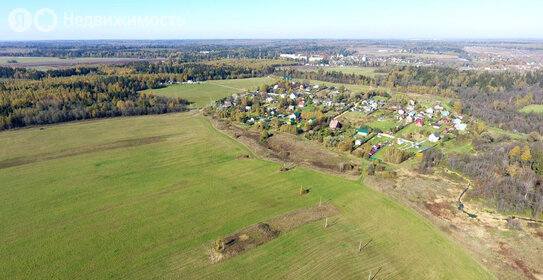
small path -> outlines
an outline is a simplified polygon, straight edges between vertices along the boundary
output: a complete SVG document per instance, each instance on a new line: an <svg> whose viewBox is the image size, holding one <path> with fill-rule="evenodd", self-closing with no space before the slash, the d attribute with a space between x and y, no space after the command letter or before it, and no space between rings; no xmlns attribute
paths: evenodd
<svg viewBox="0 0 543 280"><path fill-rule="evenodd" d="M229 86L219 84L213 83L206 83L208 84L217 86L227 88L241 91L245 91L246 89L237 88Z"/></svg>

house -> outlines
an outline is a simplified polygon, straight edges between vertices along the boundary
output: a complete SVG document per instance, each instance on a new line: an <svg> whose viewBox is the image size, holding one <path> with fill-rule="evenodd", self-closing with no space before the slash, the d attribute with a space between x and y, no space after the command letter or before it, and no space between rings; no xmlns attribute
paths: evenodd
<svg viewBox="0 0 543 280"><path fill-rule="evenodd" d="M297 96L293 93L292 92L289 96L290 99L296 99Z"/></svg>
<svg viewBox="0 0 543 280"><path fill-rule="evenodd" d="M296 121L299 117L299 113L297 112L296 112L292 114L287 116L288 120L289 118L289 122L292 126L293 123L294 125Z"/></svg>
<svg viewBox="0 0 543 280"><path fill-rule="evenodd" d="M365 129L362 128L358 129L358 130L357 134L361 136L366 136L370 134L368 133L370 133L368 129Z"/></svg>
<svg viewBox="0 0 543 280"><path fill-rule="evenodd" d="M298 106L302 108L306 106L304 101L300 101L298 104Z"/></svg>
<svg viewBox="0 0 543 280"><path fill-rule="evenodd" d="M289 114L287 118L291 119L295 119L295 120L299 118L300 117L300 113L298 112L296 112L294 113L290 115Z"/></svg>
<svg viewBox="0 0 543 280"><path fill-rule="evenodd" d="M225 108L231 107L232 106L232 102L230 101L224 101L223 106Z"/></svg>
<svg viewBox="0 0 543 280"><path fill-rule="evenodd" d="M292 111L296 108L292 105L289 105L288 110L290 111Z"/></svg>
<svg viewBox="0 0 543 280"><path fill-rule="evenodd" d="M448 111L442 111L441 114L442 116L446 117L450 115L450 112Z"/></svg>
<svg viewBox="0 0 543 280"><path fill-rule="evenodd" d="M245 106L245 111L250 111L252 107L250 106Z"/></svg>
<svg viewBox="0 0 543 280"><path fill-rule="evenodd" d="M406 124L407 122L408 124L413 122L413 120L412 116L408 116L405 120L406 120Z"/></svg>
<svg viewBox="0 0 543 280"><path fill-rule="evenodd" d="M456 123L458 124L455 124L455 129L459 130L460 131L465 131L467 128L467 124L460 123Z"/></svg>
<svg viewBox="0 0 543 280"><path fill-rule="evenodd" d="M332 120L330 123L329 128L333 130L340 128L341 128L341 122L340 124L338 120Z"/></svg>
<svg viewBox="0 0 543 280"><path fill-rule="evenodd" d="M434 123L433 125L432 123L432 127L436 129L440 129L442 125L438 123Z"/></svg>
<svg viewBox="0 0 543 280"><path fill-rule="evenodd" d="M435 142L439 141L440 137L440 134L436 132L434 133L433 133L429 136L428 140L431 142L435 143Z"/></svg>
<svg viewBox="0 0 543 280"><path fill-rule="evenodd" d="M315 121L317 119L315 118L310 118L308 121L308 123L311 123Z"/></svg>
<svg viewBox="0 0 543 280"><path fill-rule="evenodd" d="M362 140L360 139L356 139L355 141L355 145L358 146L362 145Z"/></svg>
<svg viewBox="0 0 543 280"><path fill-rule="evenodd" d="M418 118L416 121L416 126L420 127L424 126L424 121L422 119Z"/></svg>

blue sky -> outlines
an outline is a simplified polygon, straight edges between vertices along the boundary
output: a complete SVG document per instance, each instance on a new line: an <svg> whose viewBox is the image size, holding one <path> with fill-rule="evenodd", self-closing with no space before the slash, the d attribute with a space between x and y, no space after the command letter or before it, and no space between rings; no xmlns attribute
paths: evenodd
<svg viewBox="0 0 543 280"><path fill-rule="evenodd" d="M543 1L533 0L517 0L513 1L497 0L458 0L454 1L436 0L415 0L409 1L391 0L353 1L349 0L319 1L250 1L242 0L220 1L209 0L197 1L175 1L163 0L145 1L105 0L83 1L71 0L43 1L4 1L0 14L0 40L88 39L180 39L245 38L250 39L273 38L298 38L409 39L519 38L543 39ZM174 17L181 19L183 24L132 26L99 26L91 27L77 26L65 20L65 14L69 17L72 13L76 16L108 17L139 16ZM26 9L32 17L40 8L50 8L57 16L57 25L51 32L40 32L33 24L24 32L14 32L9 23L9 15L16 8ZM39 18L40 25L45 26L52 23L52 16L45 14Z"/></svg>

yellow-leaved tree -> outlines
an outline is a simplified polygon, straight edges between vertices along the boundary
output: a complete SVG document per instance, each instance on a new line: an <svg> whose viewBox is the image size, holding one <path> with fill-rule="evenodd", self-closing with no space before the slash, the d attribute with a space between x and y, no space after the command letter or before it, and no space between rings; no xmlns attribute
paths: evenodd
<svg viewBox="0 0 543 280"><path fill-rule="evenodd" d="M519 146L515 146L509 153L509 157L512 158L513 158L519 155L521 150Z"/></svg>
<svg viewBox="0 0 543 280"><path fill-rule="evenodd" d="M530 148L527 146L526 145L523 149L523 152L521 156L521 160L527 162L532 160L532 157Z"/></svg>

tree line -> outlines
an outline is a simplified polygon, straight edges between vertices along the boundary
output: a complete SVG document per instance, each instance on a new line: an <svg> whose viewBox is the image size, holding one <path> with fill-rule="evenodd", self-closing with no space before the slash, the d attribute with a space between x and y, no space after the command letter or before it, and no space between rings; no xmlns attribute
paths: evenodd
<svg viewBox="0 0 543 280"><path fill-rule="evenodd" d="M184 111L188 103L186 100L161 97L137 92L141 90L158 87L168 78L160 75L140 74L131 74L129 75L93 75L52 78L44 78L40 80L18 79L12 79L0 81L0 129L4 129L85 119L105 117L168 113Z"/></svg>

